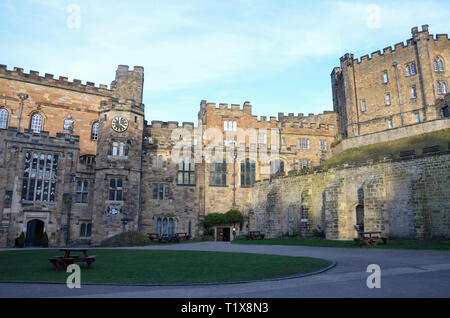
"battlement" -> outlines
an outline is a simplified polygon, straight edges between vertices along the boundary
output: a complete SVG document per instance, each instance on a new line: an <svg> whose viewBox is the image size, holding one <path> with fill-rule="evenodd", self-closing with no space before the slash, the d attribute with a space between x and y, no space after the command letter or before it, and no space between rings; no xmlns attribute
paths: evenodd
<svg viewBox="0 0 450 318"><path fill-rule="evenodd" d="M34 143L32 144L41 143L46 144L51 142L54 143L67 145L68 144L76 145L78 147L79 140L79 136L70 134L60 133L56 133L56 136L51 136L48 131L41 131L40 133L36 133L26 128L24 132L19 132L17 127L8 127L8 130L0 130L0 133L6 133L7 138L12 138L17 141Z"/></svg>
<svg viewBox="0 0 450 318"><path fill-rule="evenodd" d="M359 59L355 59L353 54L347 53L340 58L341 68L348 62L355 64L361 65L369 62L381 60L381 58L387 55L394 54L402 50L407 50L415 46L415 41L422 39L428 39L436 41L448 41L448 34L439 34L435 37L431 34L429 34L429 29L428 25L423 25L420 32L418 27L413 27L411 33L412 31L412 38L406 40L406 43L402 41L403 42L395 43L393 49L391 46L384 48L382 52L379 50L372 53L361 56ZM334 69L332 74L338 72L340 68Z"/></svg>
<svg viewBox="0 0 450 318"><path fill-rule="evenodd" d="M151 125L146 127L153 128L173 129L179 129L181 128L190 130L194 130L195 126L193 122L183 122L180 126L179 122L175 121L164 122L162 121L151 121Z"/></svg>
<svg viewBox="0 0 450 318"><path fill-rule="evenodd" d="M60 76L56 79L53 74L45 73L45 76L40 76L39 72L31 70L28 74L24 72L23 68L14 67L13 70L8 70L6 65L0 64L0 78L4 78L8 79L24 81L30 83L55 87L58 88L67 89L87 93L108 96L112 96L112 90L108 89L107 85L101 84L96 88L95 83L91 82L86 82L86 84L82 84L81 80L77 79L74 79L73 82L68 81L68 77Z"/></svg>
<svg viewBox="0 0 450 318"><path fill-rule="evenodd" d="M252 107L249 101L244 102L242 106L242 109L240 104L231 104L230 108L228 103L219 103L219 104L218 108L216 103L208 102L206 100L202 100L201 105L200 103L201 109L201 111L203 111L207 112L219 110L224 111L229 111L234 113L235 115L241 112L245 115L252 115Z"/></svg>
<svg viewBox="0 0 450 318"><path fill-rule="evenodd" d="M103 111L111 109L133 109L142 113L144 112L144 104L136 103L136 101L131 99L113 98L109 98L109 100L107 101L101 101L100 104L100 111Z"/></svg>

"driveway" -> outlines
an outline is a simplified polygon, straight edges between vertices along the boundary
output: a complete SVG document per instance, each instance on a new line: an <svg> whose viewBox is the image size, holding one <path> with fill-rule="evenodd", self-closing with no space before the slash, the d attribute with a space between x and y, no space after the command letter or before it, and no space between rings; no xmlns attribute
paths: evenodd
<svg viewBox="0 0 450 318"><path fill-rule="evenodd" d="M247 245L212 242L142 247L137 249L210 251L252 253L291 256L317 257L337 261L337 266L322 274L307 277L285 280L238 284L195 286L122 286L82 285L80 289L68 289L64 284L18 284L0 283L0 298L11 297L82 297L105 298L119 297L146 298L236 298L264 298L343 297L450 297L450 251L432 251L338 248L290 246ZM381 269L381 288L368 289L366 282L371 273L365 272L369 264L378 264Z"/></svg>

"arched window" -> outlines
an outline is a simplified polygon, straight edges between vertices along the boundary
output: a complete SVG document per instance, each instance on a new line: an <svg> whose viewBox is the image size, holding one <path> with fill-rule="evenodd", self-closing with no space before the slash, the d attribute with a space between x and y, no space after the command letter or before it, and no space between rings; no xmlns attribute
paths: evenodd
<svg viewBox="0 0 450 318"><path fill-rule="evenodd" d="M5 129L7 128L8 120L9 113L8 112L6 109L2 108L1 110L0 108L0 129Z"/></svg>
<svg viewBox="0 0 450 318"><path fill-rule="evenodd" d="M160 237L162 233L162 229L161 228L162 224L161 222L161 218L158 218L157 221L157 233L158 237Z"/></svg>
<svg viewBox="0 0 450 318"><path fill-rule="evenodd" d="M163 235L167 235L168 234L167 229L168 231L167 227L168 223L167 225L168 221L167 223L167 218L164 218L163 221Z"/></svg>
<svg viewBox="0 0 450 318"><path fill-rule="evenodd" d="M84 223L82 223L80 229L80 237L86 237L86 224Z"/></svg>
<svg viewBox="0 0 450 318"><path fill-rule="evenodd" d="M89 223L87 224L86 233L86 237L91 237L92 225L93 224Z"/></svg>
<svg viewBox="0 0 450 318"><path fill-rule="evenodd" d="M436 57L434 60L434 70L436 73L440 73L444 72L444 63L442 58L440 57Z"/></svg>
<svg viewBox="0 0 450 318"><path fill-rule="evenodd" d="M170 218L169 221L169 229L168 233L170 236L174 235L174 222L172 218Z"/></svg>
<svg viewBox="0 0 450 318"><path fill-rule="evenodd" d="M35 133L40 133L42 128L42 117L41 115L36 113L37 114L33 114L31 119L30 126L31 131Z"/></svg>
<svg viewBox="0 0 450 318"><path fill-rule="evenodd" d="M256 164L255 161L251 160L248 158L242 161L241 162L241 187L251 187L254 185L255 181L255 173L256 169L255 168Z"/></svg>
<svg viewBox="0 0 450 318"><path fill-rule="evenodd" d="M91 140L96 141L98 140L99 124L100 123L96 122L92 125L91 132Z"/></svg>

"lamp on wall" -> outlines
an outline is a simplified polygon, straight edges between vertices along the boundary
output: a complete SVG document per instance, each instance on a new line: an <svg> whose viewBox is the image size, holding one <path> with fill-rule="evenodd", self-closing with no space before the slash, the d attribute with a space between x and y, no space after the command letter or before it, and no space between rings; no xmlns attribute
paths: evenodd
<svg viewBox="0 0 450 318"><path fill-rule="evenodd" d="M18 96L20 100L20 109L19 116L18 127L18 131L20 131L20 127L22 115L24 101L29 98L29 96L28 94L24 94L20 93Z"/></svg>

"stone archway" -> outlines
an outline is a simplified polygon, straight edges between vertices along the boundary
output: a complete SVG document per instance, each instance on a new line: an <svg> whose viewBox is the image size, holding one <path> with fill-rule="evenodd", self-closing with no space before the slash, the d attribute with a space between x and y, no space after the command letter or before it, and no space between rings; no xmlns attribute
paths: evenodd
<svg viewBox="0 0 450 318"><path fill-rule="evenodd" d="M41 240L44 233L44 230L45 226L43 221L35 219L28 221L27 225L26 236L25 246L28 247L40 246L41 244Z"/></svg>

